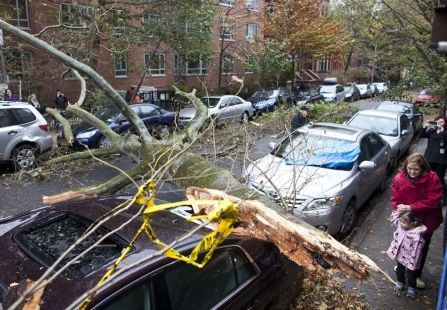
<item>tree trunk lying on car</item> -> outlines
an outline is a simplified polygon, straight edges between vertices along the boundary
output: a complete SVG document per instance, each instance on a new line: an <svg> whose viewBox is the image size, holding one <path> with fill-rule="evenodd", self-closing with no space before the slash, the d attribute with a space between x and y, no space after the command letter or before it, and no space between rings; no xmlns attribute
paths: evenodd
<svg viewBox="0 0 447 310"><path fill-rule="evenodd" d="M118 136L99 120L78 106L69 107L79 116L102 130L112 143L112 147L102 150L95 150L72 154L51 160L45 165L114 153L120 153L138 158L139 163L136 167L111 179L105 183L45 198L45 204L114 193L124 186L133 182L136 177L158 180L170 179L178 185L184 188L192 186L210 188L222 191L191 189L188 194L199 197L210 195L216 198L227 195L240 203L240 218L250 229L238 228L239 233L248 234L273 241L281 250L295 261L309 269L320 268L334 268L361 279L368 277L371 271L382 272L371 260L343 246L330 236L305 223L292 214L285 211L262 195L255 193L241 183L228 171L218 167L201 157L188 152L188 148L199 135L199 130L205 122L207 115L207 109L195 95L195 91L187 94L176 89L177 93L187 97L195 106L197 111L195 117L185 129L165 140L158 141L153 138L141 120L120 96L96 71L84 64L66 55L45 42L11 25L0 19L0 29L22 39L33 46L43 51L72 68L87 76L98 85L115 104L118 109L129 121L134 126L138 139L133 135L126 137Z"/></svg>

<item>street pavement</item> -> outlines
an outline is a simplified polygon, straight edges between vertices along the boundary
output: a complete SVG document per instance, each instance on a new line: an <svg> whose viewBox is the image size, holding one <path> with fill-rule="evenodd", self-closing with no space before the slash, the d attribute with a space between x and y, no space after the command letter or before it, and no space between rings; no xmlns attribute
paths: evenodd
<svg viewBox="0 0 447 310"><path fill-rule="evenodd" d="M418 309L435 309L441 271L443 262L442 243L442 239L443 225L434 232L428 255L426 264L422 276L426 284L426 289L422 290L418 290L418 295L416 299L411 299L404 296L396 296L393 291L393 285L386 280L380 275L374 274L370 280L362 282L352 279L346 279L345 286L359 295L365 297L372 309ZM391 210L390 197L391 193L390 186L383 195L376 200L372 209L351 240L349 246L372 259L375 263L385 271L394 279L396 278L394 270L395 263L387 256L386 252L391 242L394 229L389 220ZM426 139L421 139L412 145L411 152L417 152L424 153L426 145ZM391 181L391 178L388 179L390 185Z"/></svg>

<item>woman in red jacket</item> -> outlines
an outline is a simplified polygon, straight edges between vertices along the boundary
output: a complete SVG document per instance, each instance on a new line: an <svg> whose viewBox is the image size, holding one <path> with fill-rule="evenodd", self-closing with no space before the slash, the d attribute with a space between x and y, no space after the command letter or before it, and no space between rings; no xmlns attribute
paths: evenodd
<svg viewBox="0 0 447 310"><path fill-rule="evenodd" d="M423 236L425 240L425 245L422 251L422 255L420 267L417 271L417 288L424 288L425 284L421 278L422 270L424 266L432 235L435 230L439 227L443 220L440 202L443 192L441 183L436 173L431 170L429 165L422 154L414 153L407 157L402 170L394 178L392 184L392 191L391 202L393 209L400 213L411 210L427 229Z"/></svg>

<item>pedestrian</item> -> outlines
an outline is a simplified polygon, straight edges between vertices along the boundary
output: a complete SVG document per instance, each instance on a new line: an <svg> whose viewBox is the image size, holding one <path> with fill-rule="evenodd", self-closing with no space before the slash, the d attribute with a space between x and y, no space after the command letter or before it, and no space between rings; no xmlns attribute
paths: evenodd
<svg viewBox="0 0 447 310"><path fill-rule="evenodd" d="M415 215L426 228L423 236L425 243L422 250L420 263L419 267L416 271L416 288L425 288L425 283L421 278L433 232L439 227L442 222L442 210L439 202L442 196L442 186L436 173L430 170L430 166L422 154L415 153L408 156L404 163L402 170L394 177L391 188L392 189L391 202L393 210L399 213L410 211L414 213Z"/></svg>
<svg viewBox="0 0 447 310"><path fill-rule="evenodd" d="M397 281L394 290L399 295L404 291L406 284L408 287L406 296L412 298L416 298L416 290L417 274L416 270L418 270L420 265L422 254L422 250L424 246L425 240L423 236L427 229L420 221L412 211L405 211L401 213L393 210L390 219L392 224L397 228L393 235L393 239L387 253L390 258L396 261L397 265L396 272Z"/></svg>
<svg viewBox="0 0 447 310"><path fill-rule="evenodd" d="M35 94L34 93L32 94L28 97L28 104L32 105L34 107L39 110L40 109L40 105Z"/></svg>
<svg viewBox="0 0 447 310"><path fill-rule="evenodd" d="M13 92L9 89L6 89L4 95L4 101L15 102L19 101L18 100L18 98L11 93Z"/></svg>
<svg viewBox="0 0 447 310"><path fill-rule="evenodd" d="M68 102L68 100L63 93L58 88L56 98L54 101L56 107L62 115L63 113L64 115Z"/></svg>
<svg viewBox="0 0 447 310"><path fill-rule="evenodd" d="M308 121L308 119L309 111L307 106L301 106L299 112L292 118L291 125L291 130L293 131L309 122Z"/></svg>
<svg viewBox="0 0 447 310"><path fill-rule="evenodd" d="M446 190L445 174L447 169L447 132L446 127L447 121L446 117L440 116L437 116L434 121L426 121L423 126L422 130L420 132L420 138L427 138L427 147L425 151L424 155L426 159L430 165L431 169L437 174L440 180L443 187L443 196L441 201L443 206L445 204Z"/></svg>

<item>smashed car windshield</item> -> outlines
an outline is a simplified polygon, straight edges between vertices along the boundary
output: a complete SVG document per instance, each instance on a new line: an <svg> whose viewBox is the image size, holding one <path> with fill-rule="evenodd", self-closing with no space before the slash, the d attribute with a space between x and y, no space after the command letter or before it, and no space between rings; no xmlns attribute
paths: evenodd
<svg viewBox="0 0 447 310"><path fill-rule="evenodd" d="M354 163L358 158L360 153L360 146L355 142L331 138L318 135L312 135L300 133L295 133L292 137L292 143L289 138L281 144L278 149L274 151L274 155L284 158L285 163L289 165L315 166L333 169L351 170Z"/></svg>

